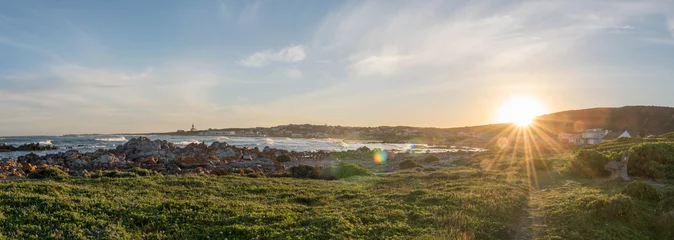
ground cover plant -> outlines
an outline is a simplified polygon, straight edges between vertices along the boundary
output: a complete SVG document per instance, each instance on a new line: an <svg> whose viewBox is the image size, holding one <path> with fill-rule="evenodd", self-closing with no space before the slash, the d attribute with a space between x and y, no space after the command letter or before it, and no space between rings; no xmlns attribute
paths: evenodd
<svg viewBox="0 0 674 240"><path fill-rule="evenodd" d="M0 180L0 235L8 238L105 239L234 239L383 239L406 239L418 237L430 239L473 237L480 239L502 239L511 237L516 230L512 222L520 213L528 192L525 182L520 180L504 181L501 173L469 168L459 168L425 173L408 172L354 177L333 181L285 178L250 178L234 174L223 176L169 176L119 177L115 174L102 173L95 178L85 177L73 177L56 180Z"/></svg>

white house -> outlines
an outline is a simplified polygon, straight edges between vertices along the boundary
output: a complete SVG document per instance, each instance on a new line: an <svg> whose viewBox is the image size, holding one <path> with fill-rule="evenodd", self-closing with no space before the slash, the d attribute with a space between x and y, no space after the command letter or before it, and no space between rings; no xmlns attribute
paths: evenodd
<svg viewBox="0 0 674 240"><path fill-rule="evenodd" d="M632 137L630 133L626 130L622 132L618 131L615 131L611 132L605 136L604 137L602 140L604 141L617 139L622 138L630 138Z"/></svg>
<svg viewBox="0 0 674 240"><path fill-rule="evenodd" d="M583 145L587 144L590 145L597 144L602 142L604 138L610 131L599 128L589 129L581 132L571 133L561 133L559 136L560 140L568 140L568 142L572 144Z"/></svg>

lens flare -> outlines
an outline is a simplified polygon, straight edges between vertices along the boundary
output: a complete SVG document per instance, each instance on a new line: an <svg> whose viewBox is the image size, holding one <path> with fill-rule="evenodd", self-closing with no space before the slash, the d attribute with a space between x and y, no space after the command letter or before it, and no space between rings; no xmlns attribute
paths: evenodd
<svg viewBox="0 0 674 240"><path fill-rule="evenodd" d="M387 151L375 151L373 155L373 159L375 163L379 163L380 164L386 162L388 158L388 154Z"/></svg>

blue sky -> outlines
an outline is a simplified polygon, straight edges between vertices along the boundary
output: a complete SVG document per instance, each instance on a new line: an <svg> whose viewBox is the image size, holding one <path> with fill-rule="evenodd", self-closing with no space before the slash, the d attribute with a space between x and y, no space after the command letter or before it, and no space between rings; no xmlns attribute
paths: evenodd
<svg viewBox="0 0 674 240"><path fill-rule="evenodd" d="M513 97L537 98L549 112L581 108L632 105L674 105L671 95L674 83L674 4L670 1L280 1L36 1L0 1L0 135L170 131L188 128L193 121L199 128L267 126L291 123L306 123L362 126L399 125L448 127L494 123L499 105Z"/></svg>

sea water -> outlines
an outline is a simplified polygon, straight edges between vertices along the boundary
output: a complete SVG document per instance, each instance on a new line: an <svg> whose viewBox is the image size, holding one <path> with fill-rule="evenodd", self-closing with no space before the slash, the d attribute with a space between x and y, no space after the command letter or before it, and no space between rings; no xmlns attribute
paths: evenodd
<svg viewBox="0 0 674 240"><path fill-rule="evenodd" d="M437 148L422 144L396 144L382 143L354 140L330 139L287 138L253 137L211 136L179 136L157 135L142 135L152 140L158 139L167 141L173 143L179 147L183 147L191 143L203 143L210 144L213 142L223 142L240 147L258 147L261 149L267 146L274 148L292 151L316 151L320 150L333 151L339 151L354 150L364 146L372 149L379 148L383 150L409 151L424 152L455 152L460 150L469 151L482 151L482 149L474 148L458 148L454 147L446 148ZM83 152L90 152L99 149L113 149L125 143L130 139L140 137L140 135L69 135L65 136L30 136L8 137L0 137L0 144L3 143L16 146L28 143L50 144L61 148L59 150L47 151L34 151L35 154L41 155L74 149ZM15 158L29 153L30 152L0 152L0 158L13 157Z"/></svg>

